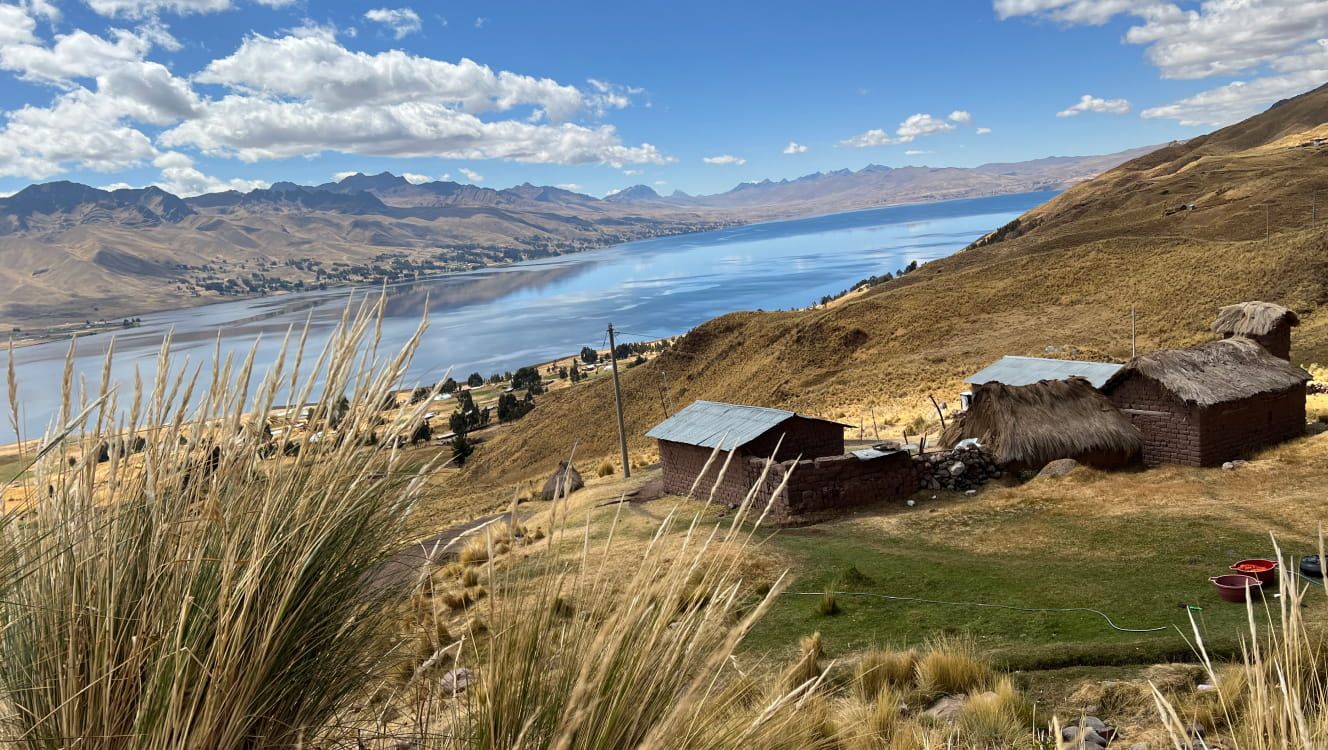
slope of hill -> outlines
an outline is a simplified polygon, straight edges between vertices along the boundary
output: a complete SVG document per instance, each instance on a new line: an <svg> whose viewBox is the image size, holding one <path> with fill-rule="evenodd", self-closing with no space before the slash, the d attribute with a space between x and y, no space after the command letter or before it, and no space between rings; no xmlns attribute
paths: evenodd
<svg viewBox="0 0 1328 750"><path fill-rule="evenodd" d="M107 191L68 182L34 185L0 202L0 325L28 327L84 320L112 319L235 296L303 290L331 283L395 280L592 248L653 236L695 231L770 218L817 214L896 203L1061 188L1123 161L1131 152L1107 156L1058 158L966 169L865 167L777 182L741 185L717 196L658 195L651 187L636 186L602 199L554 187L525 184L500 190L446 181L415 183L394 174L356 175L313 187L284 182L247 193L229 191L181 199L157 188Z"/></svg>
<svg viewBox="0 0 1328 750"><path fill-rule="evenodd" d="M873 415L883 437L895 437L915 416L931 417L928 394L953 403L966 375L1006 353L1124 361L1131 353L1131 310L1137 311L1138 350L1196 343L1210 337L1207 327L1220 305L1252 298L1276 301L1298 310L1303 322L1293 339L1293 358L1300 363L1328 361L1328 226L1315 191L1328 192L1328 148L1305 136L1328 123L1327 87L1278 105L1249 121L1144 156L1073 188L961 252L839 305L813 311L729 314L698 327L669 352L648 364L622 373L633 452L645 459L653 449L641 433L664 416L662 402L678 408L699 397L791 408L863 425L871 438ZM529 416L478 452L466 481L474 487L538 476L571 450L570 435L577 435L579 457L613 457L612 389L605 381L552 394Z"/></svg>

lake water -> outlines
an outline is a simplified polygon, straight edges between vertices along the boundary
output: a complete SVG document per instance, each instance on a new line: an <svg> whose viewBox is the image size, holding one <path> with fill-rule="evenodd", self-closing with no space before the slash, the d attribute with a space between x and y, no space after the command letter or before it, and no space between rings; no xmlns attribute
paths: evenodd
<svg viewBox="0 0 1328 750"><path fill-rule="evenodd" d="M1050 198L1054 192L1024 194L873 209L640 241L603 249L388 287L383 339L385 350L396 350L410 337L427 308L430 323L408 383L435 383L450 369L458 379L475 370L487 374L573 354L586 345L602 347L608 322L623 332L618 342L653 339L682 333L709 319L736 310L801 308L867 277L943 257ZM257 372L273 361L286 330L312 319L310 347L316 354L342 315L348 295L378 294L379 288L341 289L229 302L142 316L142 326L115 335L114 377L122 384L122 402L130 396L135 366L149 383L164 334L172 332L176 357L188 353L192 363L208 362L220 332L222 351L241 357L261 335ZM24 436L33 437L46 428L59 406L59 386L69 341L15 350ZM99 381L109 333L78 341L75 368L92 386ZM0 445L15 439L7 415L0 426ZM10 414L7 396L0 387L0 415ZM8 356L0 351L0 374Z"/></svg>

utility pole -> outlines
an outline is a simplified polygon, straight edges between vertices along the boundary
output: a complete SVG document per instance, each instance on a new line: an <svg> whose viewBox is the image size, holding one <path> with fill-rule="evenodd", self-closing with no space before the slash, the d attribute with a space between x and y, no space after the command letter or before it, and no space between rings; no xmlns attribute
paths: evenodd
<svg viewBox="0 0 1328 750"><path fill-rule="evenodd" d="M1270 239L1271 235L1271 205L1267 203L1265 204L1266 224L1266 240Z"/></svg>
<svg viewBox="0 0 1328 750"><path fill-rule="evenodd" d="M1132 303L1131 310L1131 336L1132 358L1137 357L1137 335L1136 312L1136 306Z"/></svg>
<svg viewBox="0 0 1328 750"><path fill-rule="evenodd" d="M626 433L618 366L616 355L616 346L613 327L610 321L607 329L615 397L616 412L619 436L620 447L624 478L630 478L630 465L628 453Z"/></svg>

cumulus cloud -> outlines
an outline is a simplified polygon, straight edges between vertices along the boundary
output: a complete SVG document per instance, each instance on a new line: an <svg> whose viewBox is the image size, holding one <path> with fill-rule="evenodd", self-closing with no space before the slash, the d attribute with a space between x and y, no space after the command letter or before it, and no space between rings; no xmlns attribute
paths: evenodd
<svg viewBox="0 0 1328 750"><path fill-rule="evenodd" d="M971 125L974 119L968 111L956 110L945 119L928 114L920 113L912 115L903 121L892 134L883 129L872 129L840 141L841 146L856 148L863 148L911 143L920 137L953 131L959 125Z"/></svg>
<svg viewBox="0 0 1328 750"><path fill-rule="evenodd" d="M99 14L112 17L143 18L154 17L164 13L172 13L182 15L212 13L230 10L233 6L232 0L88 0L88 5ZM292 4L296 0L255 0L258 4L275 8ZM41 4L46 5L45 0L38 0Z"/></svg>
<svg viewBox="0 0 1328 750"><path fill-rule="evenodd" d="M994 7L1001 18L1025 16L1050 20L1067 25L1105 23L1122 14L1136 20L1126 33L1123 41L1144 47L1146 57L1166 79L1197 79L1243 75L1245 80L1228 83L1172 103L1144 110L1145 117L1167 117L1189 125L1222 125L1247 117L1281 98L1297 94L1328 79L1328 67L1318 55L1319 41L1328 38L1328 0L1207 0L1194 7L1166 0L994 0Z"/></svg>
<svg viewBox="0 0 1328 750"><path fill-rule="evenodd" d="M463 167L458 170L466 179L473 183L479 183L484 181L484 177L475 171L465 167Z"/></svg>
<svg viewBox="0 0 1328 750"><path fill-rule="evenodd" d="M1077 103L1057 113L1058 118L1071 118L1086 113L1125 114L1130 111L1131 105L1126 99L1106 99L1084 94Z"/></svg>
<svg viewBox="0 0 1328 750"><path fill-rule="evenodd" d="M401 39L413 33L420 31L422 24L419 16L412 8L404 7L402 8L378 8L369 10L364 14L364 18L370 21L384 25L393 33L396 39Z"/></svg>
<svg viewBox="0 0 1328 750"><path fill-rule="evenodd" d="M35 30L36 22L26 9L16 5L0 4L0 49L13 44L27 44L36 42Z"/></svg>
<svg viewBox="0 0 1328 750"><path fill-rule="evenodd" d="M601 117L611 110L623 109L631 105L634 97L644 93L644 89L636 87L613 83L593 78L586 81L592 89L586 97L586 104L596 115Z"/></svg>
<svg viewBox="0 0 1328 750"><path fill-rule="evenodd" d="M432 177L421 174L406 172L400 176L408 182L416 185L428 183L434 181Z"/></svg>
<svg viewBox="0 0 1328 750"><path fill-rule="evenodd" d="M911 149L904 152L906 156L914 156L925 155L933 153L932 151L926 150L915 149Z"/></svg>
<svg viewBox="0 0 1328 750"><path fill-rule="evenodd" d="M728 154L704 157L703 161L708 164L717 165L724 165L741 166L746 164L746 159L744 158Z"/></svg>
<svg viewBox="0 0 1328 750"><path fill-rule="evenodd" d="M155 185L166 191L182 197L186 197L228 190L247 192L257 189L269 187L270 183L260 180L246 180L242 179L222 180L205 174L196 168L192 159L186 155L178 152L164 152L153 160L153 165L161 170L161 178Z"/></svg>
<svg viewBox="0 0 1328 750"><path fill-rule="evenodd" d="M981 136L990 134L992 131L992 129L988 127L979 127L975 129L975 134Z"/></svg>
<svg viewBox="0 0 1328 750"><path fill-rule="evenodd" d="M581 190L581 185L574 183L561 183L556 185L557 188L564 190L578 192Z"/></svg>
<svg viewBox="0 0 1328 750"><path fill-rule="evenodd" d="M794 141L789 141L788 145L784 148L782 153L788 155L792 155L806 153L808 149L807 145L800 144Z"/></svg>

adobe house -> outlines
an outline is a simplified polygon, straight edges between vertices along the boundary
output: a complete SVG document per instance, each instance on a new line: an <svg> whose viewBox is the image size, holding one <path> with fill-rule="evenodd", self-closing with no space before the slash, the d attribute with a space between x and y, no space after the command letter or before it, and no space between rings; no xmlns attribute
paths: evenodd
<svg viewBox="0 0 1328 750"><path fill-rule="evenodd" d="M1251 338L1237 335L1186 349L1162 350L1134 358L1109 379L1102 390L1143 435L1143 461L1146 465L1179 464L1210 467L1302 434L1305 429L1307 372L1278 357Z"/></svg>
<svg viewBox="0 0 1328 750"><path fill-rule="evenodd" d="M717 478L720 482L714 493L715 500L732 505L741 504L752 484L747 469L747 458L780 462L800 458L813 459L844 454L843 424L777 409L698 400L649 430L646 435L658 440L665 492L686 496L696 484L696 497L708 497ZM720 450L707 471L706 464L717 446ZM727 459L730 467L720 475Z"/></svg>
<svg viewBox="0 0 1328 750"><path fill-rule="evenodd" d="M1039 469L1052 461L1067 458L1100 468L1119 468L1138 460L1143 448L1143 438L1138 429L1087 378L1072 376L1064 379L1049 379L1026 385L1008 385L998 382L989 382L974 386L970 408L957 416L942 435L943 443L952 448L964 439L975 439L992 454L999 463L1014 468Z"/></svg>
<svg viewBox="0 0 1328 750"><path fill-rule="evenodd" d="M1224 338L1239 336L1253 339L1275 356L1290 361L1291 328L1300 324L1298 316L1288 308L1276 304L1258 301L1251 301L1222 307L1210 329Z"/></svg>

